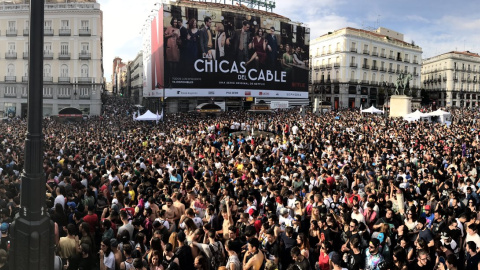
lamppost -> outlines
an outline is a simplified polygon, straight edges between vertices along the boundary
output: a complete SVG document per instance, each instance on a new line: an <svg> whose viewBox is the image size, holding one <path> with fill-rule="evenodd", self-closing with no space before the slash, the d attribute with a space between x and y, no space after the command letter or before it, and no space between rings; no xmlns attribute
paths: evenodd
<svg viewBox="0 0 480 270"><path fill-rule="evenodd" d="M29 59L28 102L28 120L24 156L25 164L21 176L21 193L20 210L10 228L11 245L9 257L10 269L27 269L31 270L54 269L54 250L55 246L54 235L54 223L48 216L45 204L45 178L42 166L43 150L42 118L43 114L43 54L44 32L44 0L30 0L30 21L29 48L30 55Z"/></svg>
<svg viewBox="0 0 480 270"><path fill-rule="evenodd" d="M383 83L382 81L382 89L383 87L385 97L384 98L384 102L383 107L384 105L384 110L385 126L388 127L388 118L387 113L388 115L388 109L386 105L389 99L389 90L390 86L388 82L384 81Z"/></svg>

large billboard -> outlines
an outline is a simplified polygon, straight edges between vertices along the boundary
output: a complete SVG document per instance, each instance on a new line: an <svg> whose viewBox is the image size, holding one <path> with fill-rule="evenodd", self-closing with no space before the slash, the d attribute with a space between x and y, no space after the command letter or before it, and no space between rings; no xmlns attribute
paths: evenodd
<svg viewBox="0 0 480 270"><path fill-rule="evenodd" d="M166 97L216 96L221 97L273 97L308 98L309 48L309 29L297 24L287 22L263 12L264 15L254 15L255 9L248 13L234 12L223 10L218 6L204 9L184 6L163 5L163 14L156 17L157 21L152 24L151 57L150 74L150 89L154 90L164 86ZM163 20L163 43L154 37L158 37L158 29L160 16ZM164 61L162 82L158 80L159 61ZM156 54L161 48L164 52L163 60Z"/></svg>
<svg viewBox="0 0 480 270"><path fill-rule="evenodd" d="M143 52L144 73L143 80L143 97L162 97L164 89L164 35L164 30L163 7L161 7L156 15L151 21L149 25L144 29Z"/></svg>

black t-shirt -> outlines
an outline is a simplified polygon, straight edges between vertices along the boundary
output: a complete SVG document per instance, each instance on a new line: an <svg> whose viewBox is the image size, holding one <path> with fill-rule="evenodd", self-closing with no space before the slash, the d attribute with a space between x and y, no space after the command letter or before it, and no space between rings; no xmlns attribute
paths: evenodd
<svg viewBox="0 0 480 270"><path fill-rule="evenodd" d="M295 265L299 268L297 269L304 270L309 270L311 269L310 264L308 260L309 259L304 258L303 260L299 262L295 262Z"/></svg>
<svg viewBox="0 0 480 270"><path fill-rule="evenodd" d="M332 238L332 233L330 228L325 229L321 228L320 231L320 237L322 241L330 241L334 240Z"/></svg>
<svg viewBox="0 0 480 270"><path fill-rule="evenodd" d="M433 263L430 261L427 262L426 266L420 267L417 260L415 260L409 265L408 266L408 270L430 270L434 269L434 263Z"/></svg>
<svg viewBox="0 0 480 270"><path fill-rule="evenodd" d="M348 269L352 270L356 270L363 269L365 265L364 257L360 251L358 254L356 254L352 251L354 250L350 250L350 254L349 255L347 265L348 263Z"/></svg>
<svg viewBox="0 0 480 270"><path fill-rule="evenodd" d="M286 235L285 233L281 233L280 235L280 239L283 241L285 249L287 252L288 255L289 253L289 252L295 245L296 247L296 236L295 232L291 238Z"/></svg>
<svg viewBox="0 0 480 270"><path fill-rule="evenodd" d="M428 228L424 228L426 229L419 231L419 238L421 238L425 240L427 244L432 240L433 240L433 236L431 232Z"/></svg>
<svg viewBox="0 0 480 270"><path fill-rule="evenodd" d="M267 259L272 260L273 260L276 258L280 258L280 252L281 254L280 246L278 242L279 241L275 241L272 243L267 242L266 246L265 248L268 254L267 255Z"/></svg>
<svg viewBox="0 0 480 270"><path fill-rule="evenodd" d="M191 250L192 249L188 246L181 246L183 247L179 247L175 253L177 256L179 260L179 265L181 269L190 270L194 270L194 259Z"/></svg>

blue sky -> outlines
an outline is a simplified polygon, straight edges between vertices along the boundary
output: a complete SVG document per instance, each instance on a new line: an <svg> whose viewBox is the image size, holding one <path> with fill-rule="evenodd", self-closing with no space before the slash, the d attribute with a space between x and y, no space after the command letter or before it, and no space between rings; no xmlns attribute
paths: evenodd
<svg viewBox="0 0 480 270"><path fill-rule="evenodd" d="M375 28L381 26L403 33L407 42L413 41L423 49L423 59L454 50L462 51L467 50L480 54L480 2L473 0L448 1L442 0L403 0L399 1L383 0L366 0L362 1L344 0L276 0L276 8L274 12L287 17L293 21L306 23L311 28L311 39L331 31L346 27L365 29ZM104 15L104 59L105 77L110 81L112 63L114 56L120 56L124 61L133 60L141 49L142 43L140 32L144 23L154 6L155 0L97 0L101 5Z"/></svg>

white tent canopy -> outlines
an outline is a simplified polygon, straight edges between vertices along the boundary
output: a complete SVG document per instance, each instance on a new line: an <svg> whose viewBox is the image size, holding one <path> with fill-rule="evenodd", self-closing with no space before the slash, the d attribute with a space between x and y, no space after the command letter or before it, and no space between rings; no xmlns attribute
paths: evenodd
<svg viewBox="0 0 480 270"><path fill-rule="evenodd" d="M373 106L371 106L371 107L367 109L361 110L362 113L373 113L371 114L375 113L378 114L383 113L381 114L385 113L383 111L378 109Z"/></svg>
<svg viewBox="0 0 480 270"><path fill-rule="evenodd" d="M440 109L437 110L429 113L427 114L430 116L447 116L451 115L451 113L444 111Z"/></svg>
<svg viewBox="0 0 480 270"><path fill-rule="evenodd" d="M134 119L137 121L156 121L161 119L161 116L153 113L151 111L147 110L144 114Z"/></svg>
<svg viewBox="0 0 480 270"><path fill-rule="evenodd" d="M423 113L418 110L415 111L415 112L408 114L403 117L404 119L410 122L411 121L415 121L420 119L421 118L426 118L430 117L430 115L425 113Z"/></svg>

